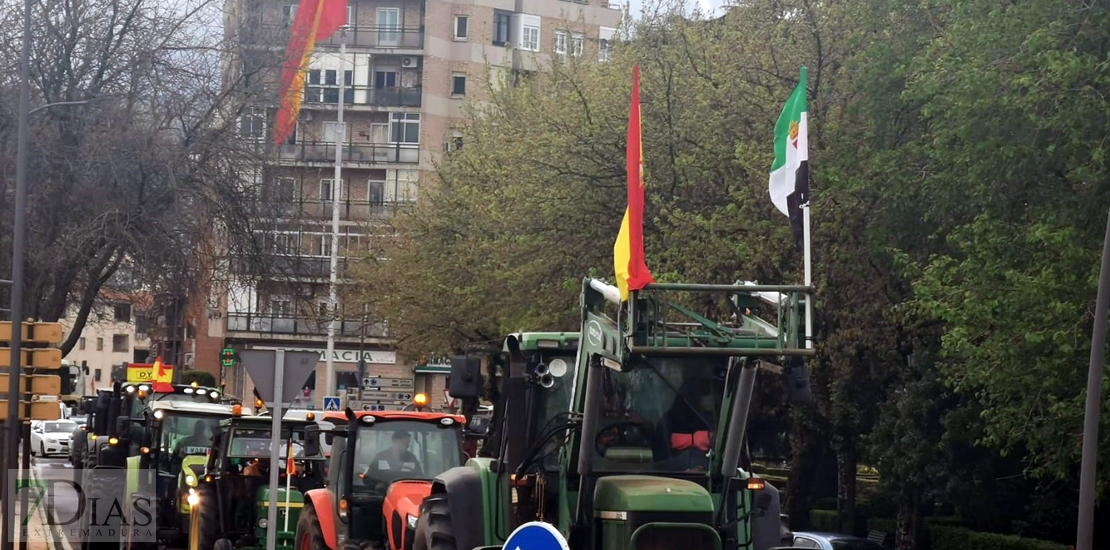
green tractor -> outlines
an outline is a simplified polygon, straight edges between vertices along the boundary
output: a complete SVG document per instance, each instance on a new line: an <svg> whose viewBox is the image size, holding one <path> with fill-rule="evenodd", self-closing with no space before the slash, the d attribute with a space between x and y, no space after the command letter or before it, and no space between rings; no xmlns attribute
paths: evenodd
<svg viewBox="0 0 1110 550"><path fill-rule="evenodd" d="M190 399L150 400L142 410L141 416L128 418L139 442L138 452L127 457L127 480L126 487L129 503L133 503L142 495L155 495L154 522L157 528L156 539L178 547L185 545L190 526L190 509L188 498L195 490L204 472L212 442L212 435L218 430L220 421L242 413L242 405L221 403L217 397L208 402L197 402ZM147 538L137 541L125 536L122 542L126 548L144 547L153 549L157 544ZM143 510L129 509L124 511L124 518L129 524L143 520L135 514L143 514ZM135 530L124 530L129 536Z"/></svg>
<svg viewBox="0 0 1110 550"><path fill-rule="evenodd" d="M506 339L503 372L488 448L480 456L437 477L421 507L413 550L466 550L500 547L518 526L537 521L551 525L576 550L638 550L686 548L725 550L765 550L782 544L778 491L742 467L748 414L758 367L779 363L791 384L791 396L803 398L809 393L802 358L814 352L801 346L804 304L811 288L800 286L652 284L621 301L617 289L598 280L585 279L582 294L582 327L573 365L555 344L538 345L543 338L517 334ZM450 394L466 401L482 395L483 381L474 358L457 358L452 364ZM697 310L727 311L726 320L715 320ZM615 303L615 318L604 312Z"/></svg>
<svg viewBox="0 0 1110 550"><path fill-rule="evenodd" d="M212 448L203 475L188 499L190 506L189 550L211 550L216 547L260 550L265 547L268 526L270 449L272 437L272 418L259 417L236 417L222 421L213 439ZM303 420L294 420L285 415L281 421L281 436L280 487L276 488L278 507L276 540L278 549L290 550L299 515L305 504L304 492L324 486L326 460L320 449L320 430L313 413L308 413Z"/></svg>

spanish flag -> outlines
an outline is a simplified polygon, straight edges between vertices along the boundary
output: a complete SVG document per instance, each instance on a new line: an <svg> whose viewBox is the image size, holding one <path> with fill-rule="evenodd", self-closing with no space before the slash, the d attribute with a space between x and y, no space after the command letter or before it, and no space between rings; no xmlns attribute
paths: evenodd
<svg viewBox="0 0 1110 550"><path fill-rule="evenodd" d="M300 0L293 24L281 77L280 105L274 128L275 145L279 145L289 138L295 128L297 118L302 101L309 61L318 40L325 40L347 22L347 0Z"/></svg>
<svg viewBox="0 0 1110 550"><path fill-rule="evenodd" d="M622 302L628 299L629 291L641 289L654 281L645 261L643 238L644 185L643 176L641 114L639 92L639 65L633 67L633 83L627 139L626 170L627 174L627 206L614 247L614 268Z"/></svg>
<svg viewBox="0 0 1110 550"><path fill-rule="evenodd" d="M155 392L172 392L172 369L167 369L158 356L152 366L152 390Z"/></svg>

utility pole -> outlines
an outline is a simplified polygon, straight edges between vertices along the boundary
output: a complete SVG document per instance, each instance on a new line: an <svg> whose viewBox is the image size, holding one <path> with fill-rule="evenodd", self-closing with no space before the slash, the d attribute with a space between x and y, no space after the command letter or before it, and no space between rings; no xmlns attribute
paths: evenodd
<svg viewBox="0 0 1110 550"><path fill-rule="evenodd" d="M335 156L334 179L331 191L332 209L332 228L330 258L329 312L331 316L327 332L325 396L337 394L334 363L333 358L335 346L335 338L339 323L338 314L337 283L340 210L339 202L341 197L342 183L342 156L343 143L346 132L343 120L343 110L345 90L345 62L346 50L344 37L340 45L338 77L337 119L335 139L336 151Z"/></svg>
<svg viewBox="0 0 1110 550"><path fill-rule="evenodd" d="M7 439L4 449L3 501L4 505L3 522L3 543L5 549L14 549L15 521L14 498L15 480L9 479L7 472L16 472L22 424L19 419L19 414L21 359L25 247L25 225L27 194L28 146L28 129L30 110L30 91L29 86L32 0L23 0L23 31L20 68L17 144L17 160L15 190L12 250L11 301L10 305L12 328L7 419Z"/></svg>

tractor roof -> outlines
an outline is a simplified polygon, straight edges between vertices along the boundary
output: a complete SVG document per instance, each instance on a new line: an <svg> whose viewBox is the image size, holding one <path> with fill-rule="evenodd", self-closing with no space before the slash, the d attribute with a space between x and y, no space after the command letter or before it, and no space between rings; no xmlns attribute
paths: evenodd
<svg viewBox="0 0 1110 550"><path fill-rule="evenodd" d="M272 417L266 416L236 416L222 420L220 426L245 426L269 429L272 427ZM283 418L281 422L282 427L291 426L295 429L315 424L317 422L300 419Z"/></svg>
<svg viewBox="0 0 1110 550"><path fill-rule="evenodd" d="M199 413L206 414L222 414L231 415L233 412L232 405L228 404L212 403L201 403L185 401L155 401L146 405L151 411L162 410L169 412Z"/></svg>
<svg viewBox="0 0 1110 550"><path fill-rule="evenodd" d="M356 418L361 419L370 415L381 420L406 420L430 422L430 423L437 422L445 418L449 418L460 424L465 423L465 416L457 414L417 411L355 411ZM347 419L345 414L341 412L328 412L323 415L322 420L326 420L334 423L338 425L346 423Z"/></svg>

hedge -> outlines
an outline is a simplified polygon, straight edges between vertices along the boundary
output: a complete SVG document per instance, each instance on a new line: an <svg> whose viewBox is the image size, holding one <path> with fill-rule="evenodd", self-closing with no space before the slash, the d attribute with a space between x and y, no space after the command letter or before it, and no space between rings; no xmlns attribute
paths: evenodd
<svg viewBox="0 0 1110 550"><path fill-rule="evenodd" d="M1053 542L1002 534L978 532L957 525L958 518L946 517L933 517L926 520L932 550L1066 550L1068 546ZM839 532L838 517L836 511L818 510L810 510L811 530L816 531ZM889 518L868 518L867 523L867 531L874 530L884 532L893 537L896 531L896 521Z"/></svg>

